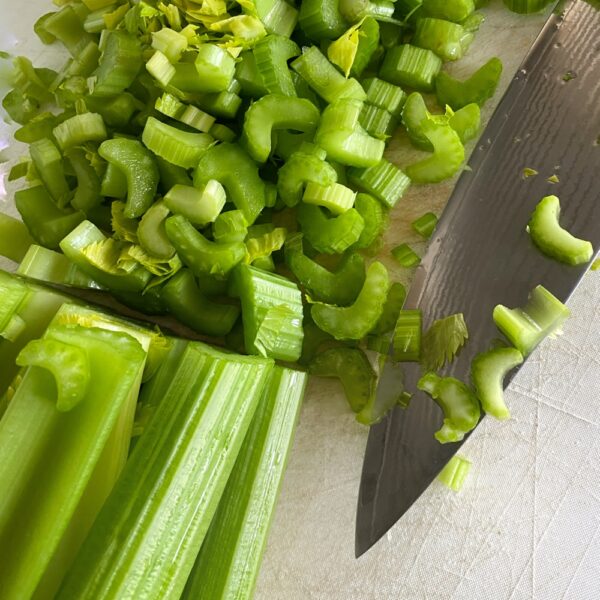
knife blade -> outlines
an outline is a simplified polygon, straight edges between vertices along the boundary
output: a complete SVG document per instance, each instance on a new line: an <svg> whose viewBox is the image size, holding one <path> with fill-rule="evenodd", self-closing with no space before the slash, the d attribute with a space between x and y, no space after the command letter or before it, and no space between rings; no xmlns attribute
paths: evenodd
<svg viewBox="0 0 600 600"><path fill-rule="evenodd" d="M489 347L499 335L491 316L494 305L522 306L533 287L540 283L562 301L567 301L588 267L570 267L547 258L533 246L525 228L535 206L543 196L554 193L560 197L562 208L561 223L577 236L590 240L596 249L600 242L600 12L582 0L568 1L560 14L553 13L537 38L492 117L469 161L470 168L461 175L415 276L404 307L422 309L425 325L450 314L463 312L471 338L452 364L442 372L467 382L472 358ZM442 425L443 413L431 399L417 391L407 409L397 408L369 431L359 491L356 524L356 557L366 552L408 510L456 452L462 443L440 444L432 435ZM384 368L377 394L390 394L395 383L393 368ZM406 389L413 392L420 374L419 365L409 363L405 370ZM524 179L522 173L525 167L535 167L540 175ZM561 181L554 186L546 179L556 173ZM515 371L504 381L507 386Z"/></svg>

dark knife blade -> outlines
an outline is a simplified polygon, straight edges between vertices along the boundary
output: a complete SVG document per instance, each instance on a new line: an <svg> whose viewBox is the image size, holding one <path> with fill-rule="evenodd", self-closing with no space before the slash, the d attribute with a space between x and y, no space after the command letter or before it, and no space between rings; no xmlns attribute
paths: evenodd
<svg viewBox="0 0 600 600"><path fill-rule="evenodd" d="M523 305L530 291L540 283L563 301L568 300L587 268L566 266L543 256L532 244L525 228L533 209L544 195L558 194L562 207L561 223L579 237L590 240L597 249L600 245L600 12L582 0L567 2L562 13L551 15L494 114L470 160L471 171L463 172L449 201L410 290L405 307L422 309L425 327L436 319L462 311L469 329L470 341L444 373L468 382L472 357L489 347L499 335L491 318L493 307L499 303L512 307ZM462 444L439 444L432 435L442 424L443 414L434 402L418 391L406 410L396 409L370 430L359 492L356 527L356 557L367 550L408 510ZM406 367L406 387L413 392L420 374L418 365L412 364ZM522 173L525 167L535 167L540 175L523 180ZM390 393L385 369L377 393ZM556 173L561 182L553 186L545 179Z"/></svg>

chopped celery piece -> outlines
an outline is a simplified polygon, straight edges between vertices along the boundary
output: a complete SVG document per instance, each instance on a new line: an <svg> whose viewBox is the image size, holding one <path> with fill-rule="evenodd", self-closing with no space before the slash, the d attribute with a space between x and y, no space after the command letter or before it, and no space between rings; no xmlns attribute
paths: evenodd
<svg viewBox="0 0 600 600"><path fill-rule="evenodd" d="M352 208L338 216L329 218L319 206L302 203L298 207L297 219L306 239L317 251L327 254L335 254L342 253L358 241L364 228L364 220L356 209Z"/></svg>
<svg viewBox="0 0 600 600"><path fill-rule="evenodd" d="M356 77L361 77L363 73L369 66L380 50L379 41L380 43L380 27L378 21L368 15L359 27L358 47L351 67L350 74Z"/></svg>
<svg viewBox="0 0 600 600"><path fill-rule="evenodd" d="M161 113L173 119L180 119L186 107L186 105L173 95L166 92L156 99L155 105L155 109Z"/></svg>
<svg viewBox="0 0 600 600"><path fill-rule="evenodd" d="M213 224L213 236L215 241L224 243L237 242L241 242L245 240L248 231L247 222L241 210L233 210L218 214Z"/></svg>
<svg viewBox="0 0 600 600"><path fill-rule="evenodd" d="M478 354L471 363L471 379L478 398L484 411L500 420L510 419L510 413L505 403L503 395L503 381L508 372L523 362L523 355L517 349L500 347Z"/></svg>
<svg viewBox="0 0 600 600"><path fill-rule="evenodd" d="M398 126L398 121L392 114L385 110L369 104L364 104L360 117L360 123L365 130L372 136L378 139L386 140L391 137Z"/></svg>
<svg viewBox="0 0 600 600"><path fill-rule="evenodd" d="M97 173L95 169L87 158L85 150L81 148L71 148L66 155L77 179L77 185L71 203L72 207L87 214L102 203L101 190L101 184Z"/></svg>
<svg viewBox="0 0 600 600"><path fill-rule="evenodd" d="M154 413L139 439L116 485L97 518L57 596L57 600L78 599L103 600L130 595L148 600L180 597L215 512L261 396L272 362L262 359L224 354L198 343L190 343L185 350Z"/></svg>
<svg viewBox="0 0 600 600"><path fill-rule="evenodd" d="M368 267L365 282L357 298L353 304L347 307L339 307L322 303L314 303L311 308L311 316L317 326L337 339L345 340L350 339L358 340L362 338L373 329L381 317L386 300L389 286L389 279L387 270L382 263L374 262Z"/></svg>
<svg viewBox="0 0 600 600"><path fill-rule="evenodd" d="M513 12L521 14L532 14L540 11L550 4L552 0L503 0L504 4Z"/></svg>
<svg viewBox="0 0 600 600"><path fill-rule="evenodd" d="M194 64L199 76L200 88L198 91L209 93L225 91L230 84L235 72L235 60L226 50L214 44L207 43L201 45L198 49Z"/></svg>
<svg viewBox="0 0 600 600"><path fill-rule="evenodd" d="M477 136L480 127L481 113L478 103L470 103L460 109L450 116L448 120L450 127L456 131L460 139L463 144Z"/></svg>
<svg viewBox="0 0 600 600"><path fill-rule="evenodd" d="M560 211L560 202L557 196L552 195L545 197L539 202L530 219L528 226L528 230L532 240L535 244L544 254L561 262L574 266L587 263L592 259L594 252L592 244L588 241L576 238L560 225L559 221Z"/></svg>
<svg viewBox="0 0 600 600"><path fill-rule="evenodd" d="M388 216L388 212L383 204L371 195L363 193L358 193L355 202L354 207L362 217L364 222L364 227L359 238L356 243L355 248L362 249L377 250L380 244L382 235L389 220Z"/></svg>
<svg viewBox="0 0 600 600"><path fill-rule="evenodd" d="M207 298L200 290L191 271L184 268L166 282L161 291L161 297L169 311L179 320L199 333L215 336L222 336L227 335L238 318L240 311L238 306L214 302Z"/></svg>
<svg viewBox="0 0 600 600"><path fill-rule="evenodd" d="M246 252L244 244L240 242L220 243L211 241L195 229L191 223L182 215L177 215L167 218L165 225L168 238L175 248L183 263L190 268L196 276L210 275L220 278L225 278L236 265L244 259Z"/></svg>
<svg viewBox="0 0 600 600"><path fill-rule="evenodd" d="M366 102L383 109L387 111L397 118L401 116L402 109L406 100L406 93L399 87L381 79L375 78L371 78L363 81L363 86L367 94Z"/></svg>
<svg viewBox="0 0 600 600"><path fill-rule="evenodd" d="M357 414L361 411L375 392L377 377L367 357L363 351L357 348L337 347L318 353L309 365L309 373L316 376L338 378L343 387L346 398L352 410Z"/></svg>
<svg viewBox="0 0 600 600"><path fill-rule="evenodd" d="M275 366L266 384L259 404L218 507L181 599L210 598L214 600L229 598L250 598L257 578L270 524L283 478L292 443L307 380L307 374Z"/></svg>
<svg viewBox="0 0 600 600"><path fill-rule="evenodd" d="M346 79L323 54L316 46L304 47L302 55L292 62L291 66L310 86L314 91L328 103L344 98L353 98L359 100L364 100L366 95L362 87L356 79Z"/></svg>
<svg viewBox="0 0 600 600"><path fill-rule="evenodd" d="M16 340L24 330L26 326L25 322L19 315L19 310L27 300L29 293L27 286L20 280L3 274L0 278L0 338L12 342Z"/></svg>
<svg viewBox="0 0 600 600"><path fill-rule="evenodd" d="M155 202L143 215L137 227L136 234L137 239L141 247L151 255L160 258L169 258L174 254L175 248L170 242L166 234L165 223L170 211L164 202Z"/></svg>
<svg viewBox="0 0 600 600"><path fill-rule="evenodd" d="M493 95L499 82L502 71L502 63L499 59L494 57L482 66L465 81L460 81L443 72L438 75L435 82L435 90L438 101L441 106L449 105L453 110L457 110L471 103L475 103L481 106Z"/></svg>
<svg viewBox="0 0 600 600"><path fill-rule="evenodd" d="M192 185L192 180L185 168L171 163L162 158L157 156L156 161L160 176L160 189L164 194L176 184L185 185Z"/></svg>
<svg viewBox="0 0 600 600"><path fill-rule="evenodd" d="M131 85L142 67L142 49L139 40L132 35L120 30L107 32L103 39L102 53L99 62L99 66L94 75L95 79L93 90L93 95L102 97L113 96L121 93Z"/></svg>
<svg viewBox="0 0 600 600"><path fill-rule="evenodd" d="M406 268L410 268L418 266L421 262L421 258L415 253L409 245L404 243L392 249L391 253L392 255L400 265Z"/></svg>
<svg viewBox="0 0 600 600"><path fill-rule="evenodd" d="M56 125L57 120L56 116L49 112L45 112L37 115L21 127L15 131L14 136L17 141L19 141L30 144L43 138L50 138L53 130Z"/></svg>
<svg viewBox="0 0 600 600"><path fill-rule="evenodd" d="M71 194L65 175L62 157L59 151L51 140L46 137L32 143L29 149L30 155L34 166L39 177L57 205L61 208L65 208L68 204L70 200Z"/></svg>
<svg viewBox="0 0 600 600"><path fill-rule="evenodd" d="M246 242L246 256L245 261L259 266L254 262L268 257L270 258L273 252L280 250L283 246L286 240L287 232L285 228L277 227L259 235L254 235L249 232ZM266 269L270 271L275 269Z"/></svg>
<svg viewBox="0 0 600 600"><path fill-rule="evenodd" d="M387 52L379 72L379 77L384 80L396 85L409 87L420 91L429 92L434 89L434 83L441 69L442 63L441 59L430 50L406 44L390 48Z"/></svg>
<svg viewBox="0 0 600 600"><path fill-rule="evenodd" d="M175 75L176 71L174 67L166 56L161 52L157 50L146 63L145 68L162 87L167 87Z"/></svg>
<svg viewBox="0 0 600 600"><path fill-rule="evenodd" d="M214 138L219 141L227 142L231 142L235 141L237 137L237 133L232 129L224 124L218 123L214 123L209 130L209 134Z"/></svg>
<svg viewBox="0 0 600 600"><path fill-rule="evenodd" d="M557 331L570 315L569 309L540 284L529 295L528 300L523 308L510 309L502 305L498 305L494 308L493 315L494 321L497 327L524 356L528 356L545 337Z"/></svg>
<svg viewBox="0 0 600 600"><path fill-rule="evenodd" d="M422 131L433 147L434 151L431 156L406 167L405 171L408 177L415 183L436 183L453 176L458 172L465 158L464 146L455 130L449 124L441 124L430 120L422 124Z"/></svg>
<svg viewBox="0 0 600 600"><path fill-rule="evenodd" d="M459 23L468 18L475 11L475 4L473 0L423 0L422 4L425 12L430 16L441 19L445 19Z"/></svg>
<svg viewBox="0 0 600 600"><path fill-rule="evenodd" d="M236 66L235 78L241 86L241 95L253 98L259 98L269 93L263 81L262 76L257 67L254 51L249 50L241 53L239 57ZM272 57L268 57L267 65L271 66ZM285 68L288 68L286 63Z"/></svg>
<svg viewBox="0 0 600 600"><path fill-rule="evenodd" d="M101 285L111 289L123 291L142 291L150 281L151 273L139 265L134 267L130 270L120 268L117 263L122 249L121 245L112 238L106 238L102 232L89 221L84 220L60 242L60 248L69 259L84 272Z"/></svg>
<svg viewBox="0 0 600 600"><path fill-rule="evenodd" d="M438 221L438 217L432 212L424 213L421 217L412 222L411 226L415 232L425 239L429 239L435 230Z"/></svg>
<svg viewBox="0 0 600 600"><path fill-rule="evenodd" d="M402 197L410 185L410 181L409 177L393 164L385 159L381 159L377 165L364 169L351 169L349 172L349 180L353 185L375 197L387 207L393 208Z"/></svg>
<svg viewBox="0 0 600 600"><path fill-rule="evenodd" d="M478 424L480 417L480 407L476 396L469 387L457 379L450 377L441 377L432 372L428 372L420 378L417 384L418 389L427 393L444 412L444 420L441 428L433 435L441 444L462 441L465 435L473 429Z"/></svg>
<svg viewBox="0 0 600 600"><path fill-rule="evenodd" d="M341 36L336 40L327 46L327 56L329 60L341 70L346 78L349 76L357 54L359 42L359 30L360 24L356 24L351 27Z"/></svg>
<svg viewBox="0 0 600 600"><path fill-rule="evenodd" d="M214 140L208 133L193 133L181 130L160 121L153 117L148 117L142 135L142 141L146 147L158 156L173 164L187 169L196 167L201 157L211 146Z"/></svg>
<svg viewBox="0 0 600 600"><path fill-rule="evenodd" d="M301 29L307 37L311 40L317 41L325 39L334 39L338 37L346 30L349 25L340 12L339 7L339 0L303 0L300 5L299 16L299 24Z"/></svg>
<svg viewBox="0 0 600 600"><path fill-rule="evenodd" d="M103 178L102 178L100 191L101 195L111 198L123 199L127 199L128 185L127 178L124 172L114 163L108 162Z"/></svg>
<svg viewBox="0 0 600 600"><path fill-rule="evenodd" d="M466 51L473 38L473 34L466 32L461 25L450 21L434 18L418 18L416 24L416 29L411 41L415 46L431 50L444 61L454 61L460 59Z"/></svg>
<svg viewBox="0 0 600 600"><path fill-rule="evenodd" d="M124 138L113 138L102 143L98 149L99 155L119 169L125 176L127 183L127 198L125 210L125 216L129 218L136 218L142 216L152 203L157 190L159 174L154 157L138 140L132 140Z"/></svg>
<svg viewBox="0 0 600 600"><path fill-rule="evenodd" d="M329 158L344 165L367 168L377 165L382 159L385 146L384 142L369 135L360 124L360 118L363 107L362 101L350 98L346 98L335 101L322 112L320 124L315 135L315 142L326 151Z"/></svg>
<svg viewBox="0 0 600 600"><path fill-rule="evenodd" d="M347 187L337 183L332 184L328 186L323 186L317 183L308 182L305 189L302 200L303 202L320 206L329 209L332 214L337 215L341 214L353 207L356 195L356 193Z"/></svg>
<svg viewBox="0 0 600 600"><path fill-rule="evenodd" d="M259 176L258 167L249 155L239 145L228 143L223 143L211 147L202 155L194 175L194 185L199 188L213 178L218 181L224 186L228 198L244 215L248 224L253 223L265 205L265 184Z"/></svg>
<svg viewBox="0 0 600 600"><path fill-rule="evenodd" d="M298 45L287 37L271 34L259 41L252 51L254 56L256 68L261 83L266 89L268 93L290 96L297 96L296 91L288 65L290 59L299 55L300 51Z"/></svg>
<svg viewBox="0 0 600 600"><path fill-rule="evenodd" d="M96 113L85 113L71 117L64 121L54 128L53 134L62 150L75 146L79 146L86 142L101 142L107 138L107 132L102 117Z"/></svg>
<svg viewBox="0 0 600 600"><path fill-rule="evenodd" d="M15 205L33 239L38 243L46 247L56 249L62 239L78 225L86 216L79 211L62 210L58 208L44 187L37 186L32 188L17 191L14 196Z"/></svg>
<svg viewBox="0 0 600 600"><path fill-rule="evenodd" d="M271 152L271 139L272 131L280 129L291 129L304 132L313 132L316 128L319 121L319 110L308 100L302 98L290 97L278 94L268 94L250 105L244 117L243 134L243 141L251 157L258 162L266 162Z"/></svg>
<svg viewBox="0 0 600 600"><path fill-rule="evenodd" d="M357 253L349 253L344 257L335 271L331 272L307 256L303 252L301 234L294 234L285 241L285 257L286 263L299 282L310 294L315 299L325 303L341 306L351 305L356 299L364 284L365 278L365 262L363 257Z"/></svg>
<svg viewBox="0 0 600 600"><path fill-rule="evenodd" d="M455 492L459 492L462 488L465 480L471 468L471 462L464 458L454 454L438 475L438 481Z"/></svg>
<svg viewBox="0 0 600 600"><path fill-rule="evenodd" d="M292 362L298 359L302 351L303 332L302 327L303 314L301 293L295 284L280 276L244 264L238 266L234 274L234 284L236 293L241 299L246 352Z"/></svg>
<svg viewBox="0 0 600 600"><path fill-rule="evenodd" d="M441 369L445 363L450 363L461 348L467 341L469 336L467 327L462 313L458 313L441 319L434 321L423 337L421 356L421 363L425 371L436 371Z"/></svg>
<svg viewBox="0 0 600 600"><path fill-rule="evenodd" d="M394 360L401 362L415 362L419 361L421 354L422 320L422 314L420 310L410 310L402 309L399 313L395 326L393 340Z"/></svg>
<svg viewBox="0 0 600 600"><path fill-rule="evenodd" d="M58 316L42 338L23 350L19 362L37 365L27 369L0 423L0 473L5 489L0 502L0 545L4 559L0 567L3 584L3 597L7 600L33 596L52 597L125 463L138 391L146 356L140 344L114 323L115 332L100 328L92 321L89 327L73 324L62 325ZM57 391L76 384L76 379L68 380L69 375L90 378L76 410L64 413L57 406ZM82 357L84 368L80 373L71 359L76 355ZM53 352L58 348L67 349L58 355ZM55 383L55 373L61 380Z"/></svg>
<svg viewBox="0 0 600 600"><path fill-rule="evenodd" d="M375 327L371 330L370 334L381 336L394 331L404 304L406 297L406 288L401 284L395 282L390 286L382 314ZM385 351L386 354L390 343L388 342Z"/></svg>
<svg viewBox="0 0 600 600"><path fill-rule="evenodd" d="M0 255L9 259L15 262L21 262L28 250L35 242L31 236L26 225L21 221L10 216L0 212Z"/></svg>
<svg viewBox="0 0 600 600"><path fill-rule="evenodd" d="M199 131L207 133L210 131L215 122L216 118L195 107L190 105L185 108L179 119L183 123Z"/></svg>
<svg viewBox="0 0 600 600"><path fill-rule="evenodd" d="M203 226L215 220L223 208L226 202L226 194L222 185L217 180L209 180L202 189L190 186L185 186L177 184L170 189L168 193L164 196L164 204L175 214L181 214L194 225Z"/></svg>
<svg viewBox="0 0 600 600"><path fill-rule="evenodd" d="M106 125L110 127L117 128L126 127L130 122L134 113L140 108L139 101L131 94L126 91L116 96L108 98L102 97L89 96L85 98L85 102L89 109L101 115Z"/></svg>
<svg viewBox="0 0 600 600"><path fill-rule="evenodd" d="M62 43L73 57L77 57L86 46L90 42L94 41L93 37L84 30L82 22L71 5L66 5L60 11L50 14L44 21L43 28L47 34L51 35Z"/></svg>
<svg viewBox="0 0 600 600"><path fill-rule="evenodd" d="M393 1L381 0L340 0L340 9L342 14L350 23L354 23L370 16L376 19L387 20L393 21L393 17L395 6Z"/></svg>
<svg viewBox="0 0 600 600"><path fill-rule="evenodd" d="M166 56L171 63L175 63L179 61L183 53L188 48L188 40L186 36L169 28L165 27L156 32L152 32L152 47Z"/></svg>

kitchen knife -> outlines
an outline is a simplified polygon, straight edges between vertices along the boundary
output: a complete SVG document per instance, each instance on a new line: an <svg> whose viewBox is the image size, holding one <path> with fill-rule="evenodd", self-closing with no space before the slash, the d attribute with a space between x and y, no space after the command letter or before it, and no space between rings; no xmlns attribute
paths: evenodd
<svg viewBox="0 0 600 600"><path fill-rule="evenodd" d="M442 317L462 311L469 330L469 341L444 374L469 382L470 362L477 353L488 349L499 334L491 317L494 306L501 303L511 308L524 305L531 290L540 283L562 301L566 301L585 273L588 266L570 267L546 257L533 245L525 228L537 203L548 193L560 196L562 208L561 223L575 235L591 241L596 249L600 246L600 11L582 0L573 0L561 6L562 11L551 16L529 52L493 116L469 162L470 169L462 173L415 276L404 307L422 309L425 326ZM417 391L406 409L397 408L369 431L359 493L356 526L356 557L364 553L407 511L455 453L462 443L440 444L432 435L442 425L443 413L430 398ZM385 395L398 393L395 369L385 367L376 393ZM406 365L405 380L407 391L415 391L420 372L418 364ZM540 174L525 179L522 174L525 167L535 168ZM553 185L546 178L557 174L559 183Z"/></svg>

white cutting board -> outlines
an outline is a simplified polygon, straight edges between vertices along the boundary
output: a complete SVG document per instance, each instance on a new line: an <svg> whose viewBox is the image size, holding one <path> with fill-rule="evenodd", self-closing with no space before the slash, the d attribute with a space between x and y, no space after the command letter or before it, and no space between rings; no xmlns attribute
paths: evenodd
<svg viewBox="0 0 600 600"><path fill-rule="evenodd" d="M506 396L514 419L502 424L487 418L460 451L474 463L462 492L456 495L435 482L397 525L360 560L354 559L354 520L362 459L368 431L355 422L336 383L314 378L310 384L256 592L256 600L512 599L552 599L595 600L600 598L600 452L600 273L587 276L569 305L575 316L566 324L562 338L545 341L519 373ZM545 19L540 16L519 17L508 12L498 0L484 11L488 17L468 55L452 70L466 74L489 57L498 55L506 65L501 88L505 89ZM0 50L28 55L39 66L58 66L56 53L41 45L31 31L37 16L54 9L48 0L32 0L18 4L0 0L0 29ZM424 249L410 228L410 221L431 209L439 213L450 193L453 184L413 187L396 209L386 248L409 241L420 252ZM405 140L400 137L392 146L391 156L406 164L410 159L402 149ZM10 190L5 194L0 183L0 211L13 212ZM11 127L0 122L0 151L6 146ZM384 258L398 280L406 281L408 276ZM488 119L501 94L483 111ZM14 145L0 156L18 155ZM536 167L534 158L525 167ZM560 184L551 190L560 195ZM0 164L0 175L8 166Z"/></svg>

